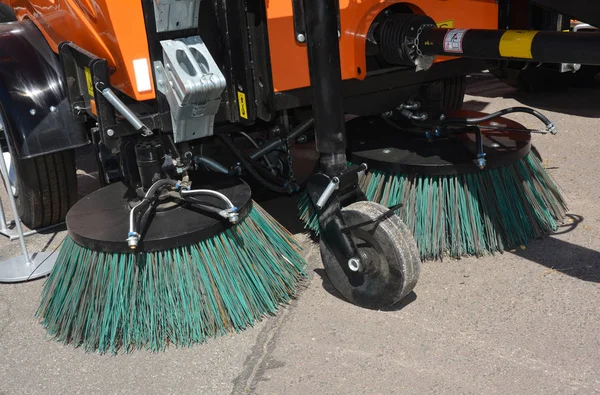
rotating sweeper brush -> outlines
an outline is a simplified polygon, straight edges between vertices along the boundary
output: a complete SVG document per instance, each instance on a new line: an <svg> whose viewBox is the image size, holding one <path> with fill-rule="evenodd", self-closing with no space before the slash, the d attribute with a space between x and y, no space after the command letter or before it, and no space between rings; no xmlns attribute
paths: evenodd
<svg viewBox="0 0 600 395"><path fill-rule="evenodd" d="M461 111L444 111L441 104L443 88L429 87L395 109L378 116L356 118L346 123L349 142L347 152L350 163L367 163L370 172L360 180L360 186L368 199L393 208L414 234L422 259L436 259L446 256L483 255L525 244L531 240L555 231L564 217L567 207L556 185L546 171L531 144L531 134L557 134L557 129L553 122L537 111L527 108L509 108L492 115ZM429 17L409 14L398 14L382 18L370 28L370 37L386 61L423 70L430 68L436 54L491 59L510 58L542 62L570 62L596 65L599 61L598 51L588 51L598 43L598 35L524 31L495 31L471 29L439 29ZM309 228L319 233L317 211L306 193L299 201L301 217ZM544 125L538 129L529 129L504 117L513 113L525 113L537 118Z"/></svg>
<svg viewBox="0 0 600 395"><path fill-rule="evenodd" d="M66 218L69 234L62 246L55 269L45 285L38 314L49 333L62 341L103 353L146 348L155 351L163 350L167 345L189 346L226 333L242 330L267 315L274 314L280 305L294 297L297 283L304 277L304 263L299 246L289 233L252 200L250 187L240 179L211 172L195 173L201 189L194 189L188 175L177 181L169 178L155 179L162 169L156 142L147 142L136 145L143 183L140 188L132 188L123 183L114 183L87 196L72 207Z"/></svg>

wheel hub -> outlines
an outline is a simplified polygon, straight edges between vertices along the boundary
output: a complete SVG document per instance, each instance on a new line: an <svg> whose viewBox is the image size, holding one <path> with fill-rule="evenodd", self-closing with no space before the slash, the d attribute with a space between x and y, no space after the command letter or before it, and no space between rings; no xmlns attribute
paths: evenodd
<svg viewBox="0 0 600 395"><path fill-rule="evenodd" d="M334 286L346 299L355 304L366 308L377 309L390 307L405 297L415 287L420 271L420 262L414 241L398 217L393 215L379 222L360 225L379 217L386 212L387 208L372 202L359 202L345 208L340 212L346 225L352 228L350 232L361 259L357 270L352 270L356 263L346 258L336 245L329 244L321 237L321 256L328 278ZM346 265L350 270L344 270Z"/></svg>

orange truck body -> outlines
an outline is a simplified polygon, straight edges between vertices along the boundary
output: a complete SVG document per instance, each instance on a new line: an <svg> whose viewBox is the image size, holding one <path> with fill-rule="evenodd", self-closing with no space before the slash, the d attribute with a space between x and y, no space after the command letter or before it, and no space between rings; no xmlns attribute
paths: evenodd
<svg viewBox="0 0 600 395"><path fill-rule="evenodd" d="M152 77L151 67L142 4L140 0L8 0L20 19L29 18L35 22L55 52L62 41L70 41L99 57L105 58L114 70L111 76L111 85L138 101L155 99L154 83L141 84L137 81L140 65L146 64L149 69L141 73ZM409 6L413 12L428 15L440 24L457 28L477 28L498 29L498 6L495 0L414 0L410 3L396 0L340 0L340 13L341 27L340 50L343 79L364 79L366 75L366 62L365 47L367 34L372 21L383 10L392 5L401 3ZM272 74L275 91L285 91L305 87L310 84L309 79L306 45L296 42L294 35L292 0L267 0L268 28Z"/></svg>

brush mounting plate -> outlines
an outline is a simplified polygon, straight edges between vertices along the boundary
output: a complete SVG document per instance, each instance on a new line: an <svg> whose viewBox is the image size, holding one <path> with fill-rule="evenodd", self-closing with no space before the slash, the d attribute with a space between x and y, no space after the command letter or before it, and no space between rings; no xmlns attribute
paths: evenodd
<svg viewBox="0 0 600 395"><path fill-rule="evenodd" d="M130 201L138 198L137 194L123 183L115 183L98 190L83 198L71 208L66 217L66 223L70 237L78 244L95 251L118 253L131 253L127 243L129 228ZM160 210L153 209L150 216L139 226L141 237L137 252L162 251L187 246L214 236L233 225L216 214L199 209L190 203L176 204L169 207L162 202ZM226 177L221 174L206 173L197 181L192 184L194 188L211 189L225 194L239 210L241 220L247 216L252 206L250 187L240 179ZM196 196L196 200L203 204L222 207L223 203L218 199L206 196Z"/></svg>
<svg viewBox="0 0 600 395"><path fill-rule="evenodd" d="M460 133L452 137L435 138L431 140L418 136L414 130L402 130L381 117L358 117L346 123L348 139L348 159L354 163L367 163L370 169L393 173L432 175L447 175L471 173L481 171L476 165L474 160L477 155L476 137L474 132ZM482 129L484 150L487 162L486 169L503 167L516 162L526 156L531 151L531 137L529 133ZM502 126L511 129L526 129L521 124L505 118L499 118L490 122L495 122L494 127ZM485 114L468 111L462 111L453 114L462 117L478 117Z"/></svg>

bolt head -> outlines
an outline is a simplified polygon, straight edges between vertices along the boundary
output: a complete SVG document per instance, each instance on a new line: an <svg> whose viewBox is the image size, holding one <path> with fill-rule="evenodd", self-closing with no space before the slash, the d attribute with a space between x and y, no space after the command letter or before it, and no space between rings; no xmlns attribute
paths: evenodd
<svg viewBox="0 0 600 395"><path fill-rule="evenodd" d="M49 108L50 112L54 113L58 111L58 108L54 106L52 106Z"/></svg>
<svg viewBox="0 0 600 395"><path fill-rule="evenodd" d="M306 36L304 34L300 33L298 34L297 34L296 38L298 42L304 43L306 40Z"/></svg>
<svg viewBox="0 0 600 395"><path fill-rule="evenodd" d="M360 270L361 266L361 261L357 258L352 258L348 260L348 267L351 271L356 272L357 272Z"/></svg>
<svg viewBox="0 0 600 395"><path fill-rule="evenodd" d="M106 132L106 134L110 137L114 136L115 133L113 129L108 129Z"/></svg>
<svg viewBox="0 0 600 395"><path fill-rule="evenodd" d="M37 111L34 109L32 109L29 111L32 116L35 115L36 115Z"/></svg>

